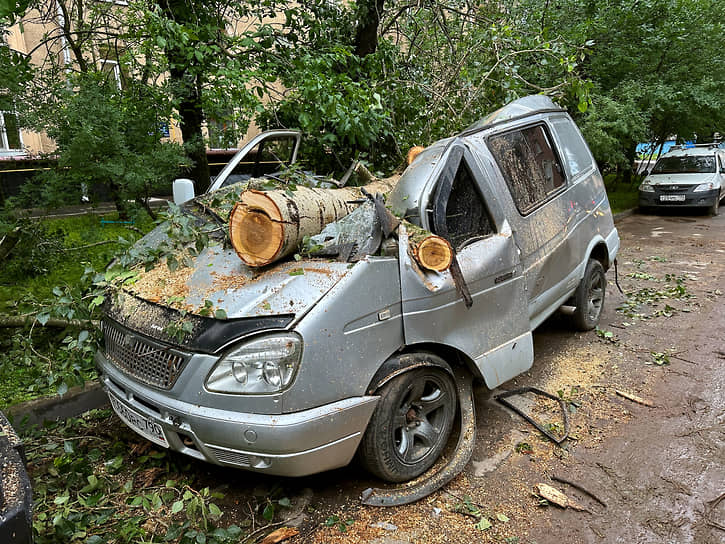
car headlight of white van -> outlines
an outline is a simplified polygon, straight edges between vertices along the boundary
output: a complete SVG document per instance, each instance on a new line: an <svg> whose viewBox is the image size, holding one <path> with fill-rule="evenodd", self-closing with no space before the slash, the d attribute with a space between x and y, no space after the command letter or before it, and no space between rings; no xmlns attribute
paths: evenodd
<svg viewBox="0 0 725 544"><path fill-rule="evenodd" d="M645 181L640 185L639 190L643 192L654 192L654 188L652 184L648 181Z"/></svg>
<svg viewBox="0 0 725 544"><path fill-rule="evenodd" d="M700 192L707 191L711 190L715 188L713 182L709 182L705 183L702 183L696 186L693 190L693 192Z"/></svg>
<svg viewBox="0 0 725 544"><path fill-rule="evenodd" d="M206 388L214 392L243 394L264 394L280 392L290 384L298 368L302 353L302 340L297 334L281 333L259 337L244 343L233 349L218 362L206 379Z"/></svg>

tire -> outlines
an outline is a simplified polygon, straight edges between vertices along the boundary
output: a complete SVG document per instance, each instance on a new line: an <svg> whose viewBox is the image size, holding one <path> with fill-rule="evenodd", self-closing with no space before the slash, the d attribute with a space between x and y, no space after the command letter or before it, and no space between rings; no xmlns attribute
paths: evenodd
<svg viewBox="0 0 725 544"><path fill-rule="evenodd" d="M427 367L409 371L395 377L381 387L378 393L381 397L365 432L358 453L362 465L372 474L389 482L403 482L419 476L432 466L445 448L457 413L457 397L454 379L448 372L436 367Z"/></svg>
<svg viewBox="0 0 725 544"><path fill-rule="evenodd" d="M576 309L571 317L573 325L577 330L586 331L594 329L598 324L604 304L606 289L606 280L604 270L602 264L598 261L594 259L589 259L586 268L584 276L574 294L574 302Z"/></svg>

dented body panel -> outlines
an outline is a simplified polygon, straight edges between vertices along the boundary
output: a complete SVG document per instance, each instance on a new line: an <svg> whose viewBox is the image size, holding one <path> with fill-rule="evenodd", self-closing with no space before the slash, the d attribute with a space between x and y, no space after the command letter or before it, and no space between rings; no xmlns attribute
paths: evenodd
<svg viewBox="0 0 725 544"><path fill-rule="evenodd" d="M455 137L437 142L420 153L388 196L386 204L412 224L447 239L454 249L461 276L422 270L410 254L406 227L400 226L393 253L367 255L352 263L316 258L283 261L258 270L245 266L232 250L220 244L204 248L191 268L174 276L183 286L185 307L172 307L169 295L152 297L141 285L132 286L120 308L109 312L105 348L96 358L115 408L127 423L150 440L209 462L274 474L298 476L349 464L378 402L377 388L395 375L436 362L425 357L432 352L451 366L460 363L492 389L530 368L534 359L532 331L562 305L570 305L591 259L599 260L605 270L613 263L620 245L602 179L590 152L570 118L545 97L527 97L505 107ZM210 301L226 311L225 320L190 315ZM167 326L181 319L193 324L186 341L176 341ZM142 240L151 246L164 242L157 231ZM291 360L278 368L267 362ZM412 357L416 364L402 364Z"/></svg>

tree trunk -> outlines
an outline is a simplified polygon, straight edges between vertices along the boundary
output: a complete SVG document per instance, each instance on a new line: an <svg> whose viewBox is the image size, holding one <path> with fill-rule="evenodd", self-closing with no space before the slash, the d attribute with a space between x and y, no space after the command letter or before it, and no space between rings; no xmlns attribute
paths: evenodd
<svg viewBox="0 0 725 544"><path fill-rule="evenodd" d="M378 31L380 20L384 7L384 0L359 0L358 5L357 16L358 20L355 38L355 54L361 58L376 51L378 39Z"/></svg>
<svg viewBox="0 0 725 544"><path fill-rule="evenodd" d="M170 79L174 82L178 89L186 89L185 93L179 93L179 111L182 136L187 155L194 162L187 175L195 182L195 194L201 194L207 191L210 185L210 174L206 150L206 146L202 130L204 116L201 101L201 87L197 76L193 84L186 81L186 76L182 70L170 69Z"/></svg>
<svg viewBox="0 0 725 544"><path fill-rule="evenodd" d="M631 184L633 176L632 175L634 162L636 158L636 142L630 142L625 150L625 154L627 161L623 171L623 181L627 184Z"/></svg>
<svg viewBox="0 0 725 544"><path fill-rule="evenodd" d="M194 60L188 59L188 49L193 47L193 43L185 44L186 50L169 43L166 47L166 54L169 64L169 77L175 96L179 102L180 129L188 157L194 162L188 175L196 183L195 190L197 194L205 193L210 184L210 176L202 128L204 119L202 104L202 82L201 70ZM159 0L157 4L168 18L180 24L188 23L191 28L199 22L199 18L207 18L208 13L197 13L196 8L184 0Z"/></svg>
<svg viewBox="0 0 725 544"><path fill-rule="evenodd" d="M327 224L340 220L357 207L360 199L366 198L359 187L353 187L338 189L318 189L298 186L294 192L282 189L267 191L248 190L243 192L232 210L229 220L229 229L232 245L241 259L250 267L259 267L267 265L295 252L306 236L312 236L320 233ZM389 192L399 177L376 181L366 185L365 189L371 194Z"/></svg>

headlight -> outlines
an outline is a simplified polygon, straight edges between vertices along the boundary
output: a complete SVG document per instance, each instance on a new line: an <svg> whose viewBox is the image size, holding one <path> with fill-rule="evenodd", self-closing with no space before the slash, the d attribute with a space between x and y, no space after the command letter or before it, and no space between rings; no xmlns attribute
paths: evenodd
<svg viewBox="0 0 725 544"><path fill-rule="evenodd" d="M706 182L708 183L703 183L696 186L693 190L693 192L699 192L708 191L714 189L714 185L713 182Z"/></svg>
<svg viewBox="0 0 725 544"><path fill-rule="evenodd" d="M650 182L646 181L640 185L639 190L643 192L654 192L654 188Z"/></svg>
<svg viewBox="0 0 725 544"><path fill-rule="evenodd" d="M279 392L290 384L299 365L302 353L302 342L299 336L287 333L282 333L257 338L245 343L234 349L221 359L207 377L206 388L214 392L242 394L265 394Z"/></svg>

